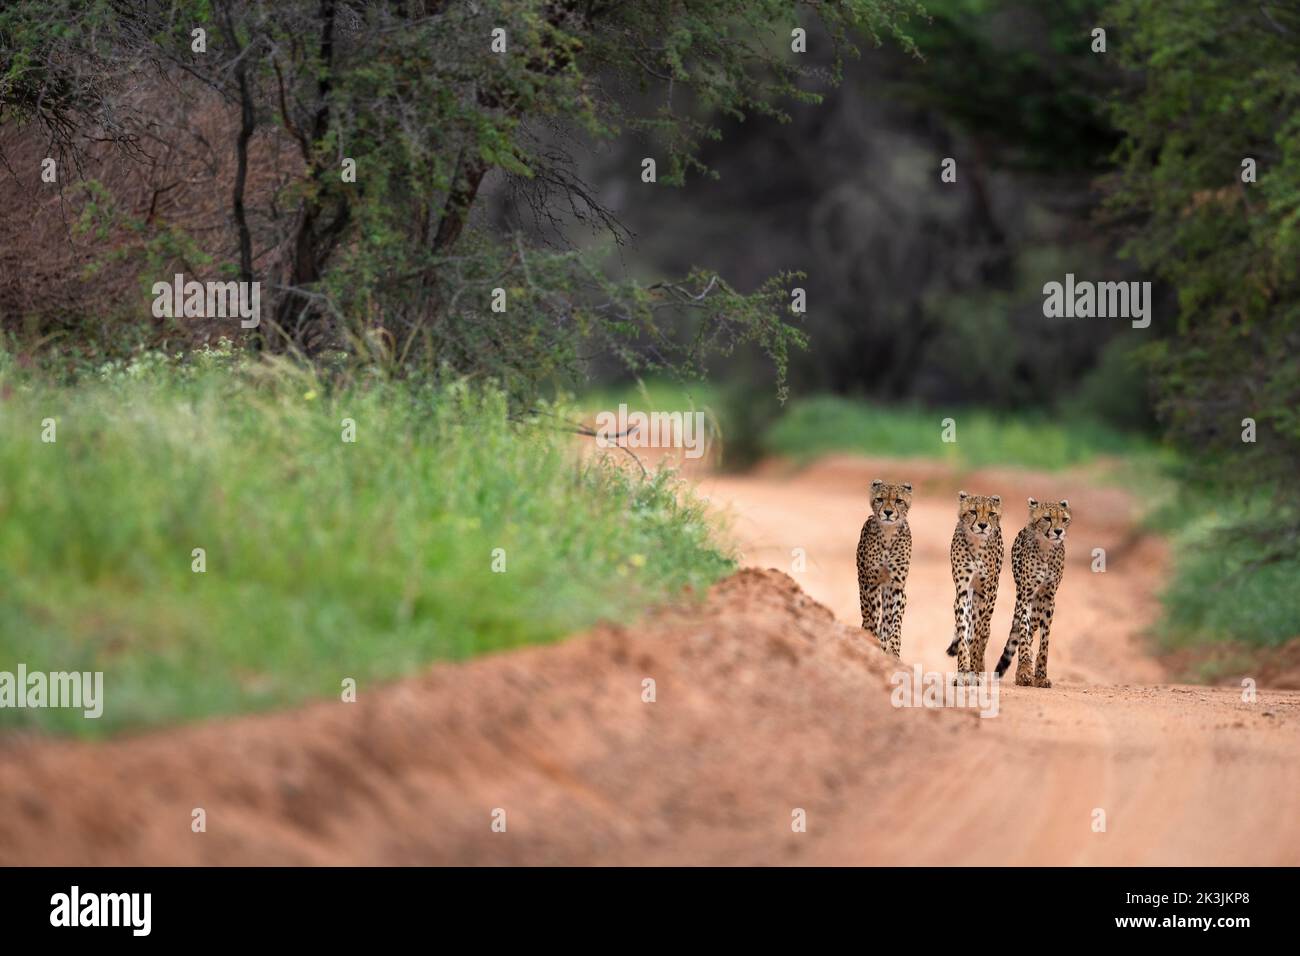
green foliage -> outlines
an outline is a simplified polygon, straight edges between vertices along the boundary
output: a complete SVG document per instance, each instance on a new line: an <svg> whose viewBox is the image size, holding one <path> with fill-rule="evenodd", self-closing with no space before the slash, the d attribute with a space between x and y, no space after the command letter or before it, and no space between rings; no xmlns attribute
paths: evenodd
<svg viewBox="0 0 1300 956"><path fill-rule="evenodd" d="M1116 27L1112 47L1130 74L1114 106L1114 121L1125 137L1115 157L1121 168L1111 181L1110 213L1132 232L1126 251L1178 293L1177 329L1151 346L1147 355L1160 380L1159 412L1177 436L1197 452L1197 481L1216 481L1253 497L1269 486L1276 491L1271 523L1278 552L1293 552L1300 520L1300 365L1293 359L1300 350L1300 73L1295 68L1300 42L1300 9L1293 3L1240 4L1229 0L1170 0L1154 15L1149 4L1127 0L1113 4L1108 15ZM1240 440L1245 418L1256 420L1259 440L1251 444ZM1243 159L1257 161L1257 183L1242 182Z"/></svg>
<svg viewBox="0 0 1300 956"><path fill-rule="evenodd" d="M590 77L606 69L646 89L658 86L664 96L663 104L637 115L614 103L610 123L629 132L648 135L666 151L667 173L662 182L680 184L689 170L710 172L699 153L703 142L721 137L716 119L765 116L788 120L784 102L818 103L821 97L803 85L808 78L840 80L843 54L857 56L856 35L864 34L879 45L883 35L892 37L911 53L916 48L904 28L909 17L923 15L923 6L915 0L835 0L825 3L807 3L796 0L707 0L699 3L674 5L653 2L606 5L609 12L584 43L583 65ZM805 67L790 52L790 32L807 13L818 18L836 52L826 76ZM690 98L684 108L671 98L684 94Z"/></svg>
<svg viewBox="0 0 1300 956"><path fill-rule="evenodd" d="M370 342L370 355L396 367L406 366L413 346L453 371L489 379L503 387L516 406L527 406L546 390L562 390L583 379L587 361L597 349L632 375L671 375L686 381L703 377L708 359L751 345L768 357L774 370L777 400L784 399L790 351L807 346L807 336L791 322L789 288L798 275L777 274L749 293L740 292L714 273L694 269L680 281L645 284L614 279L596 266L596 256L589 251L529 250L521 240L506 244L477 233L462 240L455 256L446 258L435 286L446 303L440 321L419 326L411 339L394 335ZM344 312L362 313L372 292L349 280L350 270L344 265L331 281ZM503 310L492 308L499 288ZM683 334L682 317L687 317L689 334Z"/></svg>
<svg viewBox="0 0 1300 956"><path fill-rule="evenodd" d="M606 617L621 618L691 587L701 590L732 566L713 542L700 505L665 473L648 481L607 459L579 460L570 435L509 418L501 393L465 384L336 384L282 363L250 363L225 348L171 359L156 355L105 364L92 383L52 387L0 360L0 388L6 396L0 429L0 662L42 671L103 670L106 701L103 719L90 722L66 710L0 710L0 724L95 735L126 728L277 706L339 692L343 677L357 678L363 696L378 681L409 673L426 663L554 639ZM39 440L44 418L57 420L57 443ZM192 549L206 549L206 574L191 571ZM345 417L356 421L356 443L341 441ZM495 548L505 549L506 573L491 571Z"/></svg>

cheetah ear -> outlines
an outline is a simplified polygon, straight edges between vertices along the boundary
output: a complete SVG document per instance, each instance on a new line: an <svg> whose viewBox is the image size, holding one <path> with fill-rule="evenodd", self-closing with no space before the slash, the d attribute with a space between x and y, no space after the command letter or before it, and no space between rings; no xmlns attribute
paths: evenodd
<svg viewBox="0 0 1300 956"><path fill-rule="evenodd" d="M996 504L1001 504L1001 499L999 495L991 495L991 501Z"/></svg>
<svg viewBox="0 0 1300 956"><path fill-rule="evenodd" d="M1030 497L1028 499L1028 505L1031 510L1038 507L1039 503L1036 498Z"/></svg>
<svg viewBox="0 0 1300 956"><path fill-rule="evenodd" d="M968 493L963 490L959 492L959 500L964 501L968 497Z"/></svg>
<svg viewBox="0 0 1300 956"><path fill-rule="evenodd" d="M875 479L871 484L871 489L876 490L883 486L884 482L880 479Z"/></svg>
<svg viewBox="0 0 1300 956"><path fill-rule="evenodd" d="M1069 507L1069 503L1067 499L1061 499L1059 503L1061 507L1068 509Z"/></svg>
<svg viewBox="0 0 1300 956"><path fill-rule="evenodd" d="M902 487L908 492L912 492L913 488L912 484L909 482L905 482Z"/></svg>

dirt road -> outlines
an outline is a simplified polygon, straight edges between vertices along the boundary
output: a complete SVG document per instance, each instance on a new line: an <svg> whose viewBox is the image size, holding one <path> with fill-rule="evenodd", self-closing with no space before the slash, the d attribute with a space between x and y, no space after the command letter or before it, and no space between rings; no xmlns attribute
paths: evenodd
<svg viewBox="0 0 1300 956"><path fill-rule="evenodd" d="M790 476L773 467L747 478L703 477L700 489L729 514L746 562L779 571L742 571L716 587L704 604L670 608L625 626L604 626L558 644L433 667L426 674L385 687L361 688L357 703L322 701L292 712L239 718L95 744L0 738L0 863L124 864L544 864L787 863L872 864L1298 864L1300 852L1300 692L1262 689L1251 704L1236 690L1165 685L1138 637L1151 619L1166 557L1159 543L1133 532L1131 498L1088 475L1036 476L1015 472L961 475L933 465L833 459ZM1053 638L1051 690L1000 685L998 715L983 720L971 710L894 707L890 700L894 662L865 640L858 624L853 555L871 477L913 481L914 559L903 636L904 663L947 672L952 598L947 555L957 489L1002 495L1009 504L1008 537L1019 527L1019 500L1070 497L1075 516ZM1010 570L1000 591L989 656L999 651L1009 628ZM1090 570L1095 547L1106 549L1106 573ZM795 548L804 549L805 570L791 564Z"/></svg>
<svg viewBox="0 0 1300 956"><path fill-rule="evenodd" d="M1240 690L1162 684L1161 667L1143 651L1142 634L1158 613L1157 597L1167 558L1162 543L1134 530L1134 498L1088 474L1038 475L1017 471L982 471L959 476L931 462L883 462L836 457L784 477L778 465L750 478L703 477L700 490L728 510L745 562L793 571L793 548L804 548L807 569L792 576L842 621L860 623L854 559L858 526L872 478L914 482L916 490L909 520L915 542L901 652L906 665L918 662L927 670L952 670L944 651L954 632L948 546L956 519L956 491L1001 495L1008 506L1003 529L1008 546L1025 521L1028 497L1071 500L1074 519L1067 546L1067 567L1058 599L1049 669L1055 685L1049 690L1001 684L999 716L979 721L939 768L901 756L907 782L877 804L875 816L824 858L834 862L1045 864L1298 864L1300 855L1300 692L1260 690L1254 703L1244 703ZM1009 634L1014 592L1008 553L994 616L987 664L992 667ZM1093 548L1105 549L1105 573L1093 572ZM1105 813L1105 833L1092 829L1096 811Z"/></svg>

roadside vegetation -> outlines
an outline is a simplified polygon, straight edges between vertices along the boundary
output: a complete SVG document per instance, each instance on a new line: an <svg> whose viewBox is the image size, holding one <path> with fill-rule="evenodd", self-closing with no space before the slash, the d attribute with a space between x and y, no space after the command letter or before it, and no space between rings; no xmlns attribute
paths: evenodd
<svg viewBox="0 0 1300 956"><path fill-rule="evenodd" d="M0 727L28 727L96 736L115 730L291 704L310 696L338 696L343 678L354 677L365 695L376 681L412 672L425 664L559 638L603 618L621 619L647 606L708 585L731 567L731 559L715 545L699 505L666 474L646 480L612 460L578 459L571 436L541 420L513 421L501 393L456 382L442 385L351 381L329 384L325 377L282 362L242 360L226 351L205 349L179 360L154 354L107 365L75 385L51 385L0 354L0 668L104 671L105 710L98 721L61 709L0 709ZM53 419L55 442L41 441L45 420ZM347 419L355 423L355 442L343 441ZM201 547L206 570L193 570Z"/></svg>
<svg viewBox="0 0 1300 956"><path fill-rule="evenodd" d="M1192 664L1187 679L1213 680L1250 671L1254 661L1300 639L1300 551L1280 549L1271 535L1258 531L1273 519L1272 501L1267 491L1247 496L1240 488L1185 485L1149 518L1151 528L1170 536L1174 570L1164 596L1165 614L1156 635L1161 650L1185 656Z"/></svg>

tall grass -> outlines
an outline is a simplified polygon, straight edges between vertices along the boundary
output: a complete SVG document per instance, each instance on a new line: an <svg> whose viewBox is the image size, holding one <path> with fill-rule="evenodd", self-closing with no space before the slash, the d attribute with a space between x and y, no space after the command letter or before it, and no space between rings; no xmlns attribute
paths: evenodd
<svg viewBox="0 0 1300 956"><path fill-rule="evenodd" d="M551 640L603 617L621 617L690 586L703 587L729 569L731 559L714 545L699 506L664 476L647 481L605 463L576 459L570 435L509 421L501 395L461 384L416 386L378 383L328 390L313 376L292 368L242 364L209 352L179 369L158 357L106 367L96 381L65 388L23 378L0 356L0 669L104 671L106 710L98 722L68 710L0 710L0 727L21 725L93 736L124 728L288 704L314 695L339 695L344 678L356 678L364 695L379 680L410 672L425 663ZM41 441L45 419L56 422L56 442ZM343 441L344 419L355 421L356 442ZM197 548L205 550L206 572L192 570Z"/></svg>

